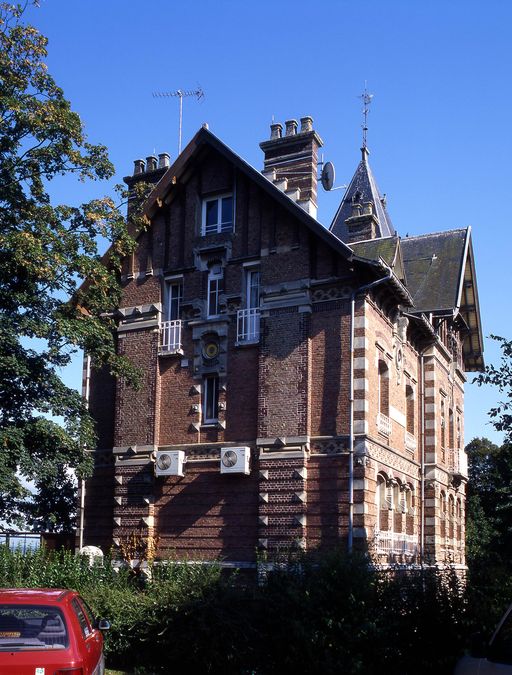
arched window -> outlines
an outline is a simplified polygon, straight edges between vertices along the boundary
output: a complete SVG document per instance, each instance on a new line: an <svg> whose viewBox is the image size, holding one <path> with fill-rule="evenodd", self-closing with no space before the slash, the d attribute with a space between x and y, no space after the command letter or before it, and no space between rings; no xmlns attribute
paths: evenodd
<svg viewBox="0 0 512 675"><path fill-rule="evenodd" d="M414 515L414 497L413 490L410 485L406 487L408 488L405 493L406 513L410 516Z"/></svg>
<svg viewBox="0 0 512 675"><path fill-rule="evenodd" d="M448 497L448 512L449 534L449 538L453 540L455 534L454 530L455 510L455 504L453 495L450 494Z"/></svg>
<svg viewBox="0 0 512 675"><path fill-rule="evenodd" d="M444 463L446 460L446 421L445 402L442 397L440 407L440 417L441 439L441 461Z"/></svg>
<svg viewBox="0 0 512 675"><path fill-rule="evenodd" d="M411 385L406 385L405 391L406 397L406 429L409 434L414 435L415 431L415 412L414 391Z"/></svg>
<svg viewBox="0 0 512 675"><path fill-rule="evenodd" d="M457 450L461 450L461 441L462 443L461 434L461 420L459 414L457 417L457 427L456 446Z"/></svg>
<svg viewBox="0 0 512 675"><path fill-rule="evenodd" d="M386 364L383 360L379 360L378 369L378 394L379 412L389 417L389 370Z"/></svg>
<svg viewBox="0 0 512 675"><path fill-rule="evenodd" d="M395 481L392 488L393 496L393 507L396 512L401 513L401 487L399 483Z"/></svg>
<svg viewBox="0 0 512 675"><path fill-rule="evenodd" d="M386 481L384 477L380 473L377 477L376 496L377 518L377 531L383 529L384 522L388 523L381 514L381 511L388 511L388 504L386 500Z"/></svg>
<svg viewBox="0 0 512 675"><path fill-rule="evenodd" d="M459 544L462 545L462 503L460 498L457 498L455 507L456 529L456 539Z"/></svg>
<svg viewBox="0 0 512 675"><path fill-rule="evenodd" d="M447 506L446 501L446 495L444 491L441 491L439 499L440 528L440 536L444 539L446 536L446 510Z"/></svg>

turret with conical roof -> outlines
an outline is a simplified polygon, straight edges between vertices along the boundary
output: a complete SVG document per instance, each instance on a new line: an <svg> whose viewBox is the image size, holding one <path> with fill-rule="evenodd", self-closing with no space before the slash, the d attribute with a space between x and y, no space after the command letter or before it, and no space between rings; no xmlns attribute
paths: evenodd
<svg viewBox="0 0 512 675"><path fill-rule="evenodd" d="M334 218L330 229L338 238L348 244L365 240L392 236L396 234L390 218L386 210L385 199L380 193L368 161L369 151L365 145L361 149L362 158L350 183L346 193Z"/></svg>

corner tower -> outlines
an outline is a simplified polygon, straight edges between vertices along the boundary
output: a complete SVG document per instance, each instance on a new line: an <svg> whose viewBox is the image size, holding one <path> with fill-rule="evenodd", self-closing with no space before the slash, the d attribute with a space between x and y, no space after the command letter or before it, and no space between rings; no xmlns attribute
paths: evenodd
<svg viewBox="0 0 512 675"><path fill-rule="evenodd" d="M365 145L361 148L362 158L351 181L330 228L331 232L345 243L350 244L360 241L395 236L395 230L386 209L386 199L380 192L368 162L369 151Z"/></svg>

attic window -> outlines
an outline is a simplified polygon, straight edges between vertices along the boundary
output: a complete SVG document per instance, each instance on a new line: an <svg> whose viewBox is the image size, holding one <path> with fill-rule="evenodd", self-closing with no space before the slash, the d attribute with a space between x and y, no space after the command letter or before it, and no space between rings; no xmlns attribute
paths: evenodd
<svg viewBox="0 0 512 675"><path fill-rule="evenodd" d="M225 194L214 198L208 198L203 201L202 214L202 234L206 235L233 231L233 194Z"/></svg>

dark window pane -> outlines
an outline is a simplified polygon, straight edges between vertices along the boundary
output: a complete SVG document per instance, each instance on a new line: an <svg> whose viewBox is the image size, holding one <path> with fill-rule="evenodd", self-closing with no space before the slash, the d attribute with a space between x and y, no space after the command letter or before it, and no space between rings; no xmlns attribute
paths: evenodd
<svg viewBox="0 0 512 675"><path fill-rule="evenodd" d="M206 202L206 218L205 222L206 226L206 230L209 231L216 228L218 221L218 200L217 199Z"/></svg>
<svg viewBox="0 0 512 675"><path fill-rule="evenodd" d="M206 422L217 420L218 416L218 379L216 376L206 378L204 384L204 416Z"/></svg>
<svg viewBox="0 0 512 675"><path fill-rule="evenodd" d="M168 287L168 307L167 320L178 320L180 317L180 305L182 298L182 284L170 284Z"/></svg>
<svg viewBox="0 0 512 675"><path fill-rule="evenodd" d="M222 219L221 221L223 225L222 229L226 229L224 226L228 225L232 225L233 219L233 198L230 196L222 199Z"/></svg>
<svg viewBox="0 0 512 675"><path fill-rule="evenodd" d="M0 651L28 651L54 649L63 649L68 646L69 641L64 617L61 611L54 606L38 605L4 605L0 605Z"/></svg>
<svg viewBox="0 0 512 675"><path fill-rule="evenodd" d="M78 619L83 635L85 638L89 636L91 632L89 625L82 608L75 598L71 604L76 615Z"/></svg>

